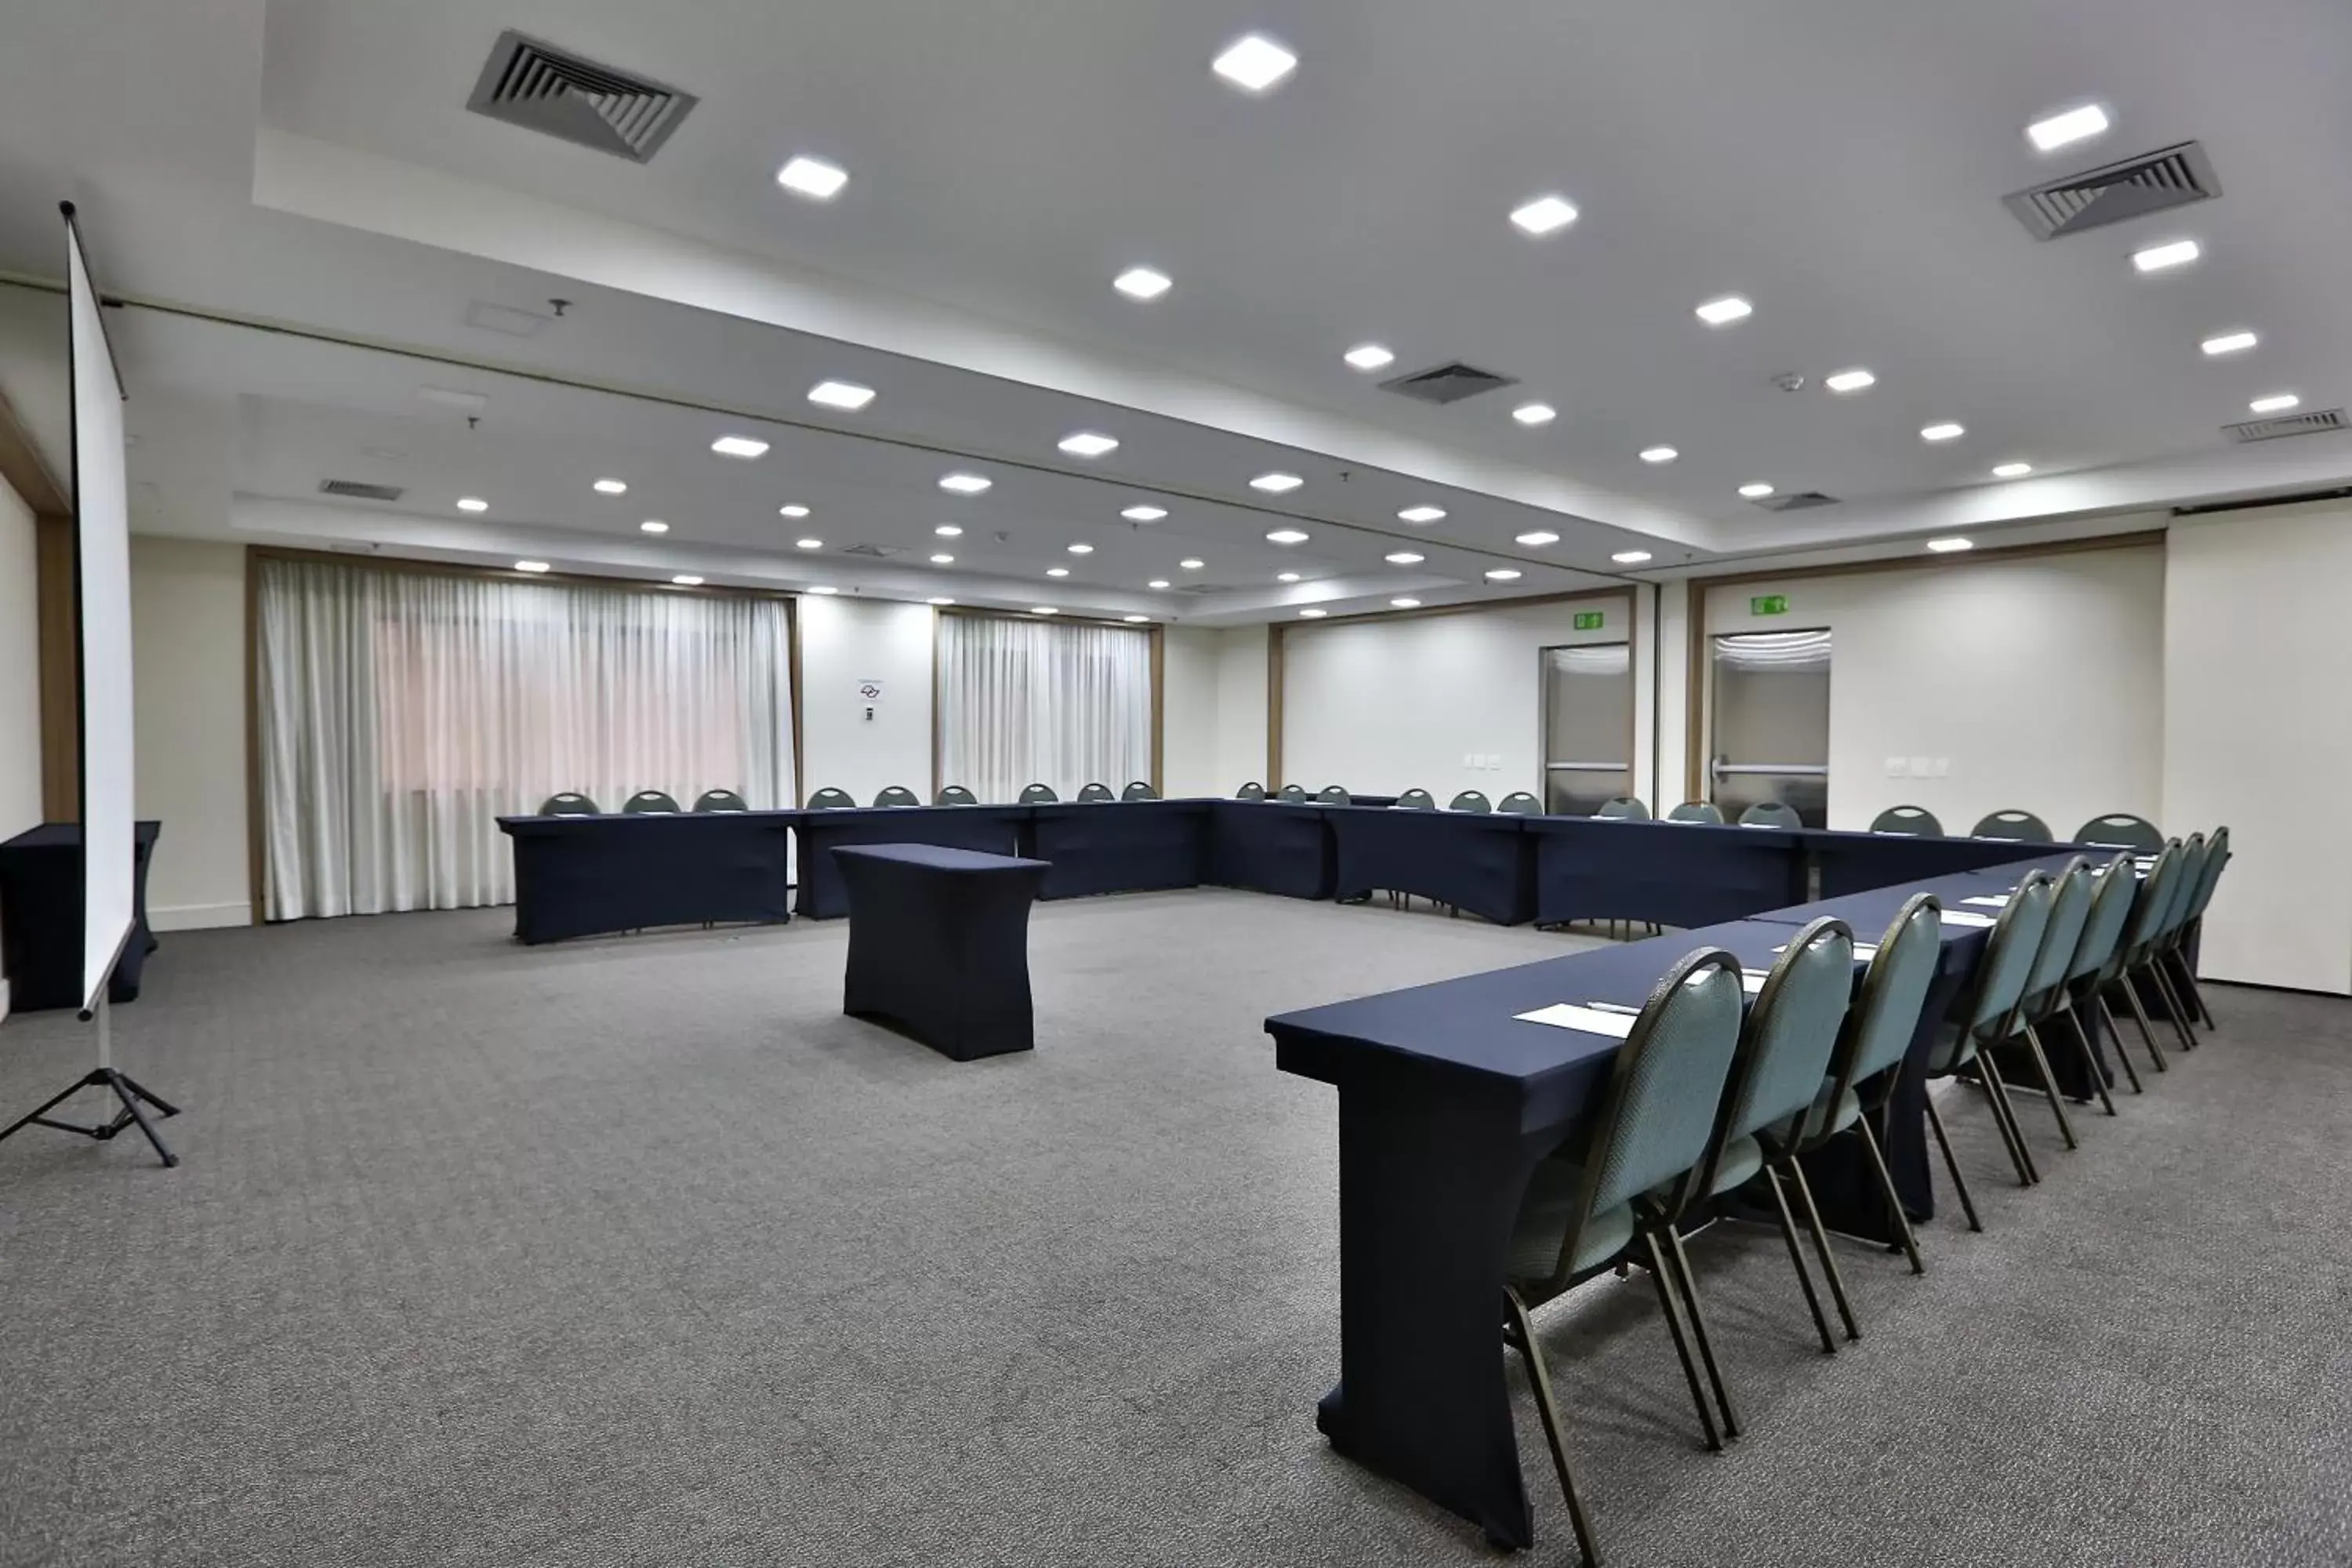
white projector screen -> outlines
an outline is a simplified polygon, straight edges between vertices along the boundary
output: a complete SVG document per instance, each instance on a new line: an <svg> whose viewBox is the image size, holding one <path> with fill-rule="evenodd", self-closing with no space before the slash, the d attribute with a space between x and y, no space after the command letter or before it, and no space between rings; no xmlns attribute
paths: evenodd
<svg viewBox="0 0 2352 1568"><path fill-rule="evenodd" d="M131 933L134 918L133 702L123 398L97 297L68 207L76 597L79 632L79 809L83 854L83 1012L95 1008Z"/></svg>

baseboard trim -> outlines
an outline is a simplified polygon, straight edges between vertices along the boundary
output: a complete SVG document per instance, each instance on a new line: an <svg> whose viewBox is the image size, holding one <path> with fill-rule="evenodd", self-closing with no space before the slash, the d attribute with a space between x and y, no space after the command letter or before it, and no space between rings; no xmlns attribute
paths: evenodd
<svg viewBox="0 0 2352 1568"><path fill-rule="evenodd" d="M150 907L147 919L151 929L159 932L247 926L252 923L250 903L244 901L224 903L166 907Z"/></svg>

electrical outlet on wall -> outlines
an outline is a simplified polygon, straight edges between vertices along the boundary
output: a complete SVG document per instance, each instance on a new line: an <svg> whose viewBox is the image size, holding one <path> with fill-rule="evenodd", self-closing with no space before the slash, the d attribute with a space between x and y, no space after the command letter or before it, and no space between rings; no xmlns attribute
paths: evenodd
<svg viewBox="0 0 2352 1568"><path fill-rule="evenodd" d="M1913 757L1910 761L1911 773L1914 777L1926 778L1934 776L1933 759L1927 757Z"/></svg>
<svg viewBox="0 0 2352 1568"><path fill-rule="evenodd" d="M1937 757L1933 760L1933 776L1940 779L1948 777L1950 773L1951 760L1948 757Z"/></svg>
<svg viewBox="0 0 2352 1568"><path fill-rule="evenodd" d="M1885 759L1885 776L1891 779L1900 779L1909 775L1908 759L1905 757L1894 756Z"/></svg>

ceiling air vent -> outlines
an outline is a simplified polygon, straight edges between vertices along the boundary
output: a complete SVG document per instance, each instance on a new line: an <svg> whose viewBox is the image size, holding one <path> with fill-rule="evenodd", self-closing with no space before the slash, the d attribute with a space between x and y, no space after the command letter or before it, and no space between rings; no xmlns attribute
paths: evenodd
<svg viewBox="0 0 2352 1568"><path fill-rule="evenodd" d="M607 68L509 29L499 37L467 104L471 111L642 163L649 161L698 100L694 95Z"/></svg>
<svg viewBox="0 0 2352 1568"><path fill-rule="evenodd" d="M404 494L404 487L331 479L320 482L320 493L330 496L389 503L400 500Z"/></svg>
<svg viewBox="0 0 2352 1568"><path fill-rule="evenodd" d="M867 543L858 543L844 547L841 552L848 555L877 559L887 559L906 553L905 550L896 547L888 547Z"/></svg>
<svg viewBox="0 0 2352 1568"><path fill-rule="evenodd" d="M1505 376L1457 362L1393 378L1381 384L1383 389L1432 405L1449 405L1498 388L1516 384L1517 378Z"/></svg>
<svg viewBox="0 0 2352 1568"><path fill-rule="evenodd" d="M2242 444L2343 430L2348 428L2346 410L2339 408L2305 412L2225 426L2222 430L2234 442Z"/></svg>
<svg viewBox="0 0 2352 1568"><path fill-rule="evenodd" d="M2037 239L2048 240L2201 201L2221 194L2209 159L2200 143L2189 142L2016 193L2004 198L2006 205Z"/></svg>
<svg viewBox="0 0 2352 1568"><path fill-rule="evenodd" d="M1783 512L1820 508L1838 504L1838 499L1819 491L1804 491L1780 494L1757 499L1751 504L1773 512Z"/></svg>

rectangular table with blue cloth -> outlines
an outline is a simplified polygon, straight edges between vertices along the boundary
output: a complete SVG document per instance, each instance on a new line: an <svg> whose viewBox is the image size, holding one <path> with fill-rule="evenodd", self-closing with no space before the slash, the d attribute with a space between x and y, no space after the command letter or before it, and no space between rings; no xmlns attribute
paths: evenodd
<svg viewBox="0 0 2352 1568"><path fill-rule="evenodd" d="M830 851L849 903L850 931L845 984L845 1012L886 1022L953 1059L965 1060L1034 1048L1034 1014L1026 951L1027 917L1050 867L1037 860L918 843L835 846Z"/></svg>
<svg viewBox="0 0 2352 1568"><path fill-rule="evenodd" d="M925 844L1005 856L1018 856L1032 808L1026 805L975 805L856 808L803 813L798 828L796 913L808 918L838 918L848 913L847 895L832 851L842 846L884 843Z"/></svg>
<svg viewBox="0 0 2352 1568"><path fill-rule="evenodd" d="M1847 830L1808 830L1803 837L1818 873L1818 897L1824 899L2008 864L2058 847L2035 846L2010 840L1927 837Z"/></svg>
<svg viewBox="0 0 2352 1568"><path fill-rule="evenodd" d="M516 936L526 944L659 926L721 921L783 922L790 919L789 833L800 814L789 811L499 817L498 826L512 839L516 877Z"/></svg>
<svg viewBox="0 0 2352 1568"><path fill-rule="evenodd" d="M1231 800L1213 802L1203 880L1209 884L1299 899L1321 900L1332 897L1333 867L1330 833L1320 808L1270 801Z"/></svg>
<svg viewBox="0 0 2352 1568"><path fill-rule="evenodd" d="M1587 817L1537 816L1523 818L1534 851L1535 920L1543 925L1591 920L1645 921L1671 926L1696 927L1731 921L1807 896L1805 833L1794 830Z"/></svg>
<svg viewBox="0 0 2352 1568"><path fill-rule="evenodd" d="M1512 815L1359 806L1318 805L1331 832L1334 856L1333 897L1345 900L1384 890L1425 896L1505 926L1527 922L1535 913L1532 844L1522 825L1529 819Z"/></svg>
<svg viewBox="0 0 2352 1568"><path fill-rule="evenodd" d="M1194 888L1203 879L1213 803L1195 799L1039 805L1031 808L1025 854L1050 863L1042 896L1050 900L1119 892Z"/></svg>

